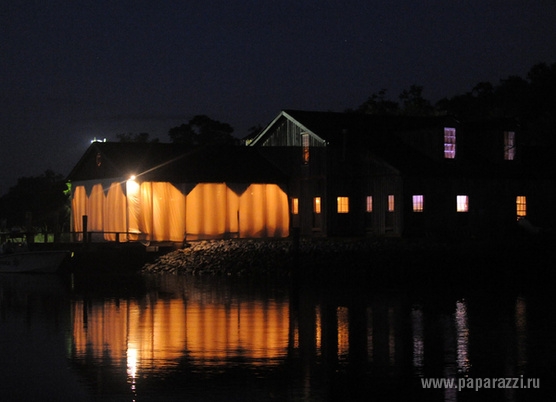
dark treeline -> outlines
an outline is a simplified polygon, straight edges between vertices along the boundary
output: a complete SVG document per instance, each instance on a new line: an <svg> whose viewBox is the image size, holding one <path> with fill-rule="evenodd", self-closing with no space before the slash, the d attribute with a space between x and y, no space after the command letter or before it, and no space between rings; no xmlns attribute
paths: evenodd
<svg viewBox="0 0 556 402"><path fill-rule="evenodd" d="M19 178L16 185L10 188L9 192L0 198L0 232L10 231L16 227L22 231L29 229L27 225L31 225L37 230L51 232L56 231L69 230L70 208L68 203L70 192L64 176L47 169L42 175L34 177L23 177Z"/></svg>
<svg viewBox="0 0 556 402"><path fill-rule="evenodd" d="M532 67L525 77L511 76L501 80L497 83L481 82L475 85L469 92L440 100L434 104L423 97L423 87L415 84L400 93L396 101L387 98L387 91L383 89L373 94L359 106L345 112L381 115L420 116L451 115L462 121L477 121L495 119L513 119L518 123L523 136L529 144L550 152L556 141L555 129L556 125L556 63L552 64L540 63ZM50 230L69 225L69 195L64 176L48 170L44 174L34 177L21 177L15 186L10 188L8 193L0 197L0 229L5 230L17 225L24 226L28 218L32 217L33 225ZM192 146L223 145L233 145L238 143L238 139L232 135L234 130L229 124L212 119L205 115L196 115L186 123L169 129L168 134L171 142L188 144ZM119 142L158 142L158 139L151 139L148 133L126 133L115 136ZM246 134L253 136L262 130L261 125L253 125Z"/></svg>
<svg viewBox="0 0 556 402"><path fill-rule="evenodd" d="M389 100L384 89L371 95L367 100L358 107L347 112L362 113L380 115L409 115L420 116L451 115L459 120L468 122L503 119L514 119L519 125L521 130L530 143L535 144L553 145L555 141L554 129L556 125L556 63L552 64L541 63L532 67L525 77L511 76L501 80L496 84L488 82L481 82L475 85L469 92L449 98L440 99L435 105L423 97L423 87L414 85L400 94L397 101Z"/></svg>

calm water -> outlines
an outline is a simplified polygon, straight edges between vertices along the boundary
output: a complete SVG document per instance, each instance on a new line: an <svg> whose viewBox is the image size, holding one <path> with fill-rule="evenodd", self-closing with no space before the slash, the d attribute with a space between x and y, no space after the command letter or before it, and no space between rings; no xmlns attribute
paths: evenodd
<svg viewBox="0 0 556 402"><path fill-rule="evenodd" d="M264 400L320 401L331 400L504 401L541 400L548 394L555 376L556 329L553 323L556 306L551 284L535 286L464 286L454 290L435 283L428 286L358 286L356 290L305 286L294 290L287 284L251 282L247 280L167 276L112 276L91 278L67 276L4 275L0 279L0 399L5 400L145 401ZM485 377L539 378L540 389L478 390L422 389L421 378L481 379Z"/></svg>

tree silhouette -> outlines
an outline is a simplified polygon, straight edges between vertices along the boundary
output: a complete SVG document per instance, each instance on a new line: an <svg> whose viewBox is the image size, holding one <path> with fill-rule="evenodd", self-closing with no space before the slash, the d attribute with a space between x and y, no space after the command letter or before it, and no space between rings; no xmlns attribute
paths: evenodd
<svg viewBox="0 0 556 402"><path fill-rule="evenodd" d="M400 111L400 113L404 115L415 116L426 116L433 115L435 110L430 101L426 100L422 95L423 91L423 86L413 85L408 89L403 91L399 96L399 98L402 104Z"/></svg>
<svg viewBox="0 0 556 402"><path fill-rule="evenodd" d="M233 129L229 124L220 122L212 119L205 115L195 115L189 122L178 127L170 128L169 135L173 143L182 143L193 146L210 145L231 145L235 143L235 139L232 135Z"/></svg>
<svg viewBox="0 0 556 402"><path fill-rule="evenodd" d="M50 170L46 170L42 175L34 177L21 177L15 186L11 187L7 194L0 198L0 207L3 214L2 219L8 229L14 226L23 226L27 225L27 218L32 216L32 224L37 227L46 228L50 230L59 229L69 222L69 192L64 178L65 177Z"/></svg>
<svg viewBox="0 0 556 402"><path fill-rule="evenodd" d="M136 134L132 133L120 133L122 134L117 134L116 137L117 138L119 142L127 143L131 142L140 143L156 143L160 141L156 138L151 140L149 139L150 135L149 133L140 133Z"/></svg>
<svg viewBox="0 0 556 402"><path fill-rule="evenodd" d="M386 89L381 89L378 93L374 93L362 104L356 109L356 112L361 113L375 115L395 115L399 114L400 110L399 103L386 99Z"/></svg>

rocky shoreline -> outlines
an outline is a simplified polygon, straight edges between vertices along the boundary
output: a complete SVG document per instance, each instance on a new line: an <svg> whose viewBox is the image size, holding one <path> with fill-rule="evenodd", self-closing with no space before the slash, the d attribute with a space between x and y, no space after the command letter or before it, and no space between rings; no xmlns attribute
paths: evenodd
<svg viewBox="0 0 556 402"><path fill-rule="evenodd" d="M503 286L505 282L523 283L553 280L552 267L555 259L552 250L552 239L496 239L450 243L422 239L412 240L395 238L361 239L302 239L296 242L291 239L269 240L236 239L230 240L212 240L192 242L185 247L159 256L153 262L144 264L140 272L147 274L165 274L207 276L245 277L298 278L312 283L320 281L337 285L343 282L366 284L413 283L432 280L443 285L459 285L470 281L475 286Z"/></svg>
<svg viewBox="0 0 556 402"><path fill-rule="evenodd" d="M294 269L306 272L316 267L328 266L343 269L348 266L352 269L363 269L379 259L383 264L387 255L390 262L400 250L400 240L336 239L301 240L296 243L290 239L278 240L259 240L236 239L232 240L211 240L192 242L185 247L160 256L152 263L145 264L142 273L156 273L240 276L257 275L289 276ZM410 249L417 252L424 247L416 244L402 246L406 252ZM441 249L441 245L434 245L432 249ZM431 250L430 244L427 248Z"/></svg>

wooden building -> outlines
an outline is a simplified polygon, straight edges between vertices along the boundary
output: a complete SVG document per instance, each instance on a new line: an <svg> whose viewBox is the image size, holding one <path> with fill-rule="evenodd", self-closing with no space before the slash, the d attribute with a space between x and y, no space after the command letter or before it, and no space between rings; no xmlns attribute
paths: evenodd
<svg viewBox="0 0 556 402"><path fill-rule="evenodd" d="M83 216L87 216L87 231L110 241L140 240L181 242L185 239L287 237L293 227L306 237L333 236L467 236L479 234L495 235L517 227L516 222L524 217L531 226L554 227L556 219L553 206L556 201L554 169L548 159L538 157L540 151L521 139L520 127L511 121L460 122L450 117L373 116L361 114L284 110L261 133L246 140L244 146L187 148L179 144L144 143L93 143L69 175L72 186L72 229L77 232L83 232Z"/></svg>
<svg viewBox="0 0 556 402"><path fill-rule="evenodd" d="M527 216L546 217L538 200L543 199L543 205L555 200L548 178L536 177L520 155L518 126L513 122L504 121L472 123L463 123L447 116L433 117L377 116L348 113L316 112L284 110L260 134L246 141L246 145L257 148L289 177L288 190L292 227L297 227L303 236L370 235L389 236L412 235L443 235L488 233L515 227L517 219Z"/></svg>

